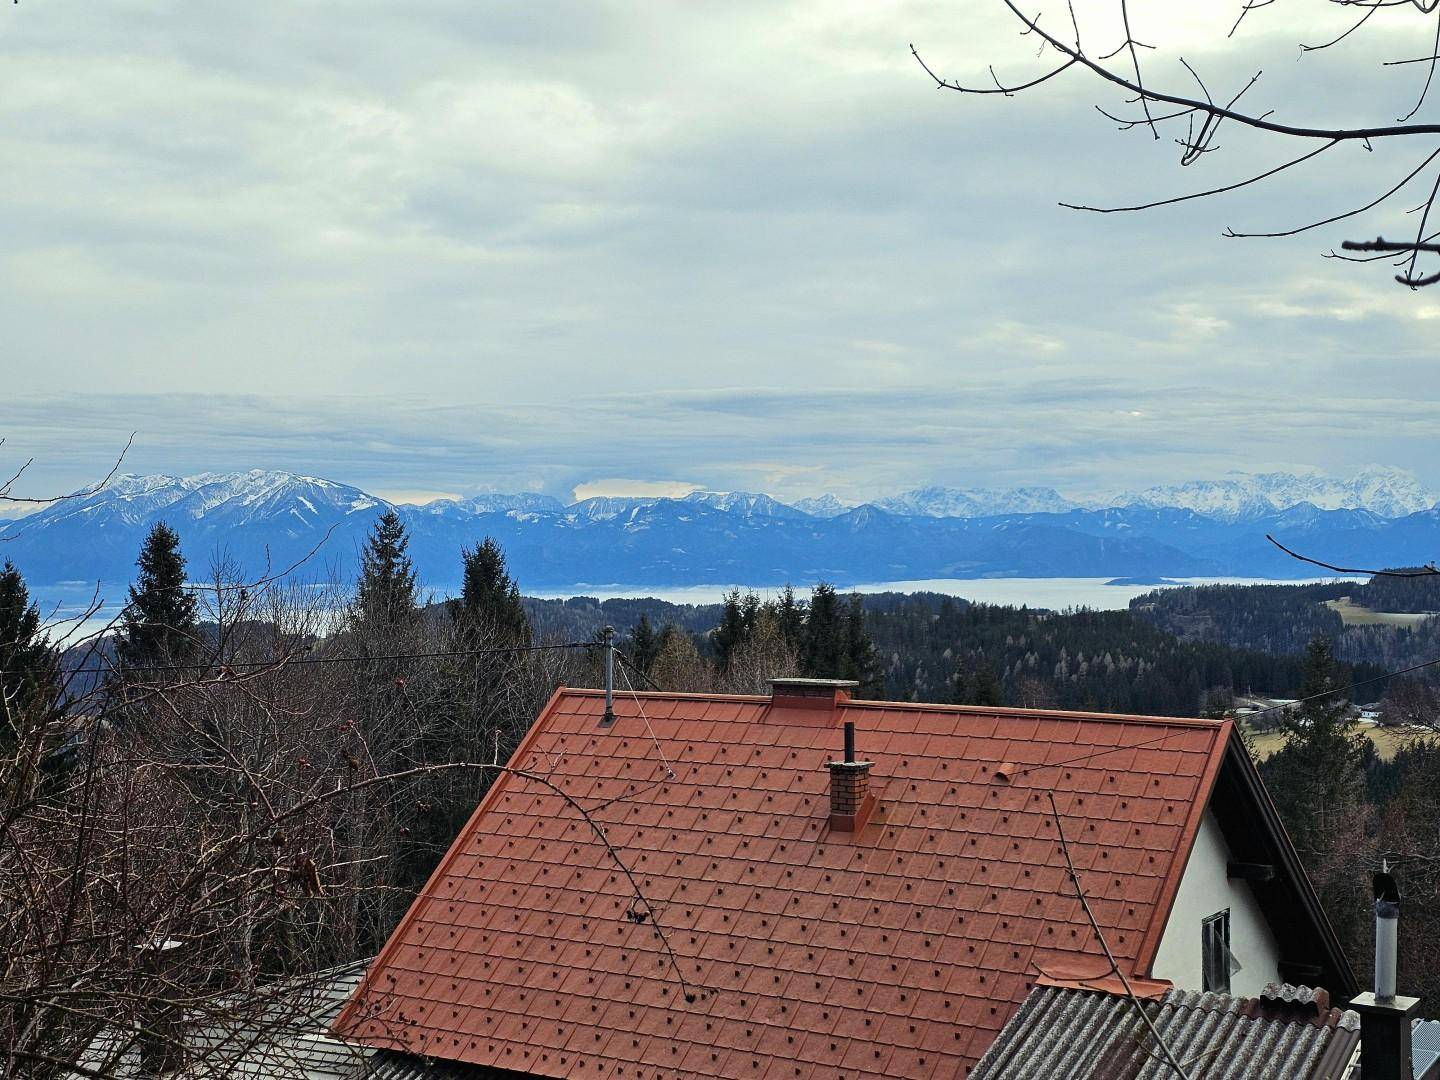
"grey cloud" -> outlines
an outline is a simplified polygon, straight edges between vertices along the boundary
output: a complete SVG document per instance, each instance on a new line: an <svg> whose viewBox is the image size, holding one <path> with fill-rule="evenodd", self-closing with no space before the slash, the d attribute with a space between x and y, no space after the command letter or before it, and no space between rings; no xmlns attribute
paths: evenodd
<svg viewBox="0 0 1440 1080"><path fill-rule="evenodd" d="M1093 86L1069 82L1043 99L976 102L932 91L903 50L908 39L931 44L948 69L984 70L978 51L1020 69L1035 58L1000 32L976 46L983 5L727 5L724 14L688 5L439 3L415 7L303 5L271 12L133 0L101 10L17 8L0 94L0 152L17 165L0 179L0 302L9 448L38 456L36 482L83 483L133 426L143 431L135 462L150 470L282 466L384 488L546 487L557 492L592 478L677 479L735 488L772 476L793 495L829 487L860 497L919 482L1062 482L1117 487L1284 461L1347 469L1380 457L1429 472L1437 415L1427 376L1428 323L1440 300L1386 290L1383 278L1314 259L1336 233L1279 242L1220 240L1222 223L1292 223L1302 208L1344 206L1366 168L1401 169L1403 154L1349 155L1228 202L1108 219L1059 210L1059 197L1115 202L1202 187L1268 159L1269 145L1232 133L1223 160L1179 171L1172 148L1112 132L1092 111ZM1390 84L1355 60L1341 89L1311 62L1266 72L1277 93L1333 113ZM1238 76L1284 37L1272 21L1216 74Z"/></svg>

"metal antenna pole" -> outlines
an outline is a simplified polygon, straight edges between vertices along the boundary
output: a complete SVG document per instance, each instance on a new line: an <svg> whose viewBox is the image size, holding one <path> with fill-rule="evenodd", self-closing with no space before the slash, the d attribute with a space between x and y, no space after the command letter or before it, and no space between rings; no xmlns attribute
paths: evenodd
<svg viewBox="0 0 1440 1080"><path fill-rule="evenodd" d="M605 709L602 723L606 725L612 724L616 719L613 706L614 696L614 660L615 656L614 637L615 631L612 626L606 625L602 631L602 637L605 648Z"/></svg>

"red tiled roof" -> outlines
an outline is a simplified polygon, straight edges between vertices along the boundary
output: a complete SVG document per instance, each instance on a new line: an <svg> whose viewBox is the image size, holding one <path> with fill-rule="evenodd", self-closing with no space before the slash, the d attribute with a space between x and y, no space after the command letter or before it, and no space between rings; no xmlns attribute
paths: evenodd
<svg viewBox="0 0 1440 1080"><path fill-rule="evenodd" d="M604 700L594 691L561 690L550 702L510 762L554 784L508 774L496 782L380 955L336 1029L371 1045L542 1075L624 1077L965 1076L1040 977L1100 977L1107 967L1066 874L1047 791L1054 792L1071 853L1108 942L1128 975L1147 975L1230 732L1228 722L854 702L812 709L772 708L767 698L647 694L617 699L614 726L600 726ZM842 722L852 721L880 803L862 832L831 831L825 762L839 757ZM640 902L614 858L566 797L583 805L640 884Z"/></svg>

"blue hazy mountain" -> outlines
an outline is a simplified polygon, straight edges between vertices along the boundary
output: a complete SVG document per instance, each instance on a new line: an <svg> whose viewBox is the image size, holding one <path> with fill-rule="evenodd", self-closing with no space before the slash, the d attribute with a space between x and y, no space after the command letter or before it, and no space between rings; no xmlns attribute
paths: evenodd
<svg viewBox="0 0 1440 1080"><path fill-rule="evenodd" d="M682 498L593 498L570 504L534 492L394 507L409 528L411 555L426 585L444 592L460 578L460 549L490 535L503 545L522 587L538 591L584 590L604 586L812 583L824 579L841 585L909 579L989 577L1072 577L1311 576L1311 571L1264 541L1268 532L1295 549L1346 565L1414 565L1440 555L1440 510L1408 474L1371 468L1351 482L1285 474L1182 485L1083 506L1049 489L917 489L872 505L848 506L830 495L790 505L760 493L696 492ZM159 519L179 530L194 579L204 578L208 564L226 558L253 576L305 560L302 577L350 579L367 529L392 504L352 486L284 472L254 472L186 477L124 475L97 493L62 501L0 527L0 553L14 561L33 585L127 583L144 534ZM1187 505L1155 505L1166 497ZM1302 494L1331 504L1322 509Z"/></svg>

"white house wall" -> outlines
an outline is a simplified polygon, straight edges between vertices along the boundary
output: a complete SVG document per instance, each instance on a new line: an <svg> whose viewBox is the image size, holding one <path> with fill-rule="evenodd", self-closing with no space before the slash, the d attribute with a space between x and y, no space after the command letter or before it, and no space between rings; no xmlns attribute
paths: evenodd
<svg viewBox="0 0 1440 1080"><path fill-rule="evenodd" d="M1226 871L1230 853L1219 827L1208 810L1204 816L1151 971L1154 978L1171 980L1178 989L1202 990L1202 920L1228 908L1230 912L1231 952L1242 968L1231 975L1231 994L1254 997L1269 983L1280 981L1278 970L1280 957L1276 942L1247 881L1228 879Z"/></svg>

